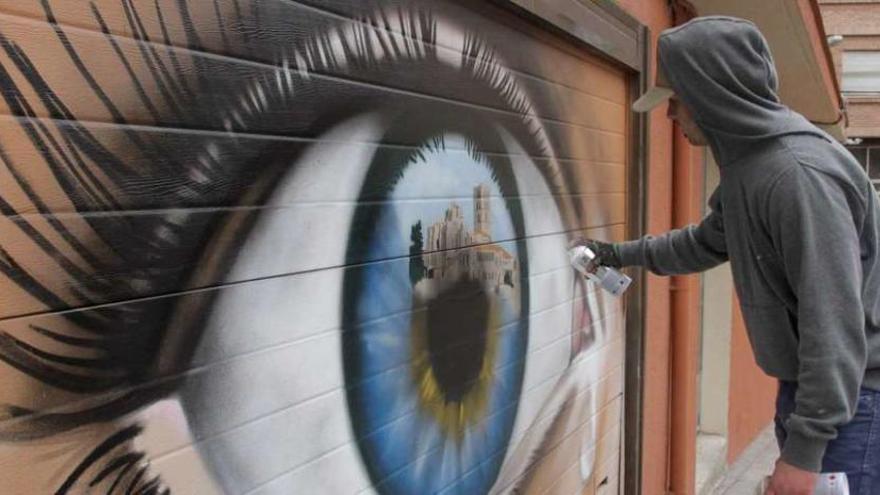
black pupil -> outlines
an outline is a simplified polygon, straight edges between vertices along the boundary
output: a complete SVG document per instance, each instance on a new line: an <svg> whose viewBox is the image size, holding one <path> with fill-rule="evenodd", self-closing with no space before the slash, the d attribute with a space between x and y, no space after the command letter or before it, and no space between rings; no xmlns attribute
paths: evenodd
<svg viewBox="0 0 880 495"><path fill-rule="evenodd" d="M427 341L431 365L438 384L447 402L459 402L476 382L483 364L485 356L490 303L489 298L480 282L473 280L462 280L455 283L436 298L428 303L427 324Z"/></svg>

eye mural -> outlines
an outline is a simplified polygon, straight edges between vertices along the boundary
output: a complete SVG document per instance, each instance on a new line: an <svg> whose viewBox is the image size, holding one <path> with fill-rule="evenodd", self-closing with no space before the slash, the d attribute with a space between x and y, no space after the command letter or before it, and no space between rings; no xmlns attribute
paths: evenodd
<svg viewBox="0 0 880 495"><path fill-rule="evenodd" d="M138 0L22 0L0 3L0 384L0 475L10 493L486 494L507 493L615 493L621 448L624 319L621 301L605 296L568 266L567 244L579 235L622 240L625 226L626 88L622 72L494 7L438 1Z"/></svg>

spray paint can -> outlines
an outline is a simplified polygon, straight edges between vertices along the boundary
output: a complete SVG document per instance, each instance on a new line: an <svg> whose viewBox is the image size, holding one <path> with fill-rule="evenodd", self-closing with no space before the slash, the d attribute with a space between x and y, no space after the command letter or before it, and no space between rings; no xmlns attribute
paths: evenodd
<svg viewBox="0 0 880 495"><path fill-rule="evenodd" d="M849 495L850 493L847 476L846 473L823 473L820 476L816 486L815 495Z"/></svg>
<svg viewBox="0 0 880 495"><path fill-rule="evenodd" d="M848 480L846 473L821 473L815 486L814 495L850 495ZM764 495L769 484L771 476L767 476L764 480L763 484L760 486L758 495Z"/></svg>
<svg viewBox="0 0 880 495"><path fill-rule="evenodd" d="M632 281L630 277L610 267L598 263L595 254L592 250L585 246L579 245L569 250L570 262L575 269L590 280L598 284L605 290L615 296L620 296L627 290Z"/></svg>

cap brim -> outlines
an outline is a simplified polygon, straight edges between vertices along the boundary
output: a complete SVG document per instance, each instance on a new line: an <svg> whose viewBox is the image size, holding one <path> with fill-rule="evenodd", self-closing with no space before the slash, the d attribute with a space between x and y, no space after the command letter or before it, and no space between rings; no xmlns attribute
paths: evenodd
<svg viewBox="0 0 880 495"><path fill-rule="evenodd" d="M655 86L650 89L633 103L632 106L633 111L640 113L648 112L664 102L674 95L674 92L669 88L661 86Z"/></svg>

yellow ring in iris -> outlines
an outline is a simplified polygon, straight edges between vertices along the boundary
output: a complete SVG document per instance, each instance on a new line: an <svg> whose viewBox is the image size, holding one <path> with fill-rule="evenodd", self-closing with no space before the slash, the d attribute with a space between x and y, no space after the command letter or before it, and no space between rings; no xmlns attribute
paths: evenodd
<svg viewBox="0 0 880 495"><path fill-rule="evenodd" d="M413 358L411 362L412 383L417 392L418 402L421 410L431 415L446 436L461 440L467 427L478 422L484 415L488 406L492 384L495 378L494 367L498 350L498 332L503 320L501 316L501 303L494 297L490 296L489 313L484 354L479 372L463 397L459 400L448 400L439 383L431 363L427 332L427 311L424 304L415 303L418 307L412 312L411 327L411 349ZM455 345L467 345L460 343L453 343L444 352L455 352Z"/></svg>

